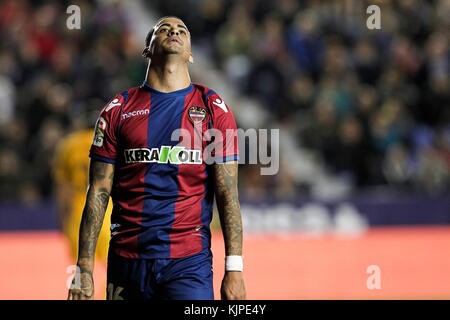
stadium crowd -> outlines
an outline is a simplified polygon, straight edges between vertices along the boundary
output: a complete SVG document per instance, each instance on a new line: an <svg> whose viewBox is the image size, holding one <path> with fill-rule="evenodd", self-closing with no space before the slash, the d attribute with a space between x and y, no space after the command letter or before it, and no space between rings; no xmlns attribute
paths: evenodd
<svg viewBox="0 0 450 320"><path fill-rule="evenodd" d="M448 48L450 3L445 0L372 1L381 7L381 30L369 30L366 25L368 1L225 0L156 0L146 5L163 15L172 14L181 16L190 29L194 44L209 56L241 95L254 97L271 114L270 120L281 125L280 129L294 132L298 146L310 150L329 174L350 181L355 190L384 186L390 190L435 193L449 192L450 186L450 159L449 52ZM51 173L53 152L58 141L69 132L86 125L86 111L99 109L119 91L142 84L147 64L140 55L144 39L135 39L129 29L129 17L118 1L76 1L82 12L82 30L67 30L66 23L68 1L9 1L0 2L0 201L15 200L31 202L50 197L52 193ZM293 197L300 193L307 195L310 190L306 181L295 180L283 166L277 176L260 176L257 165L242 165L240 176L241 193L263 197L269 194L281 197Z"/></svg>

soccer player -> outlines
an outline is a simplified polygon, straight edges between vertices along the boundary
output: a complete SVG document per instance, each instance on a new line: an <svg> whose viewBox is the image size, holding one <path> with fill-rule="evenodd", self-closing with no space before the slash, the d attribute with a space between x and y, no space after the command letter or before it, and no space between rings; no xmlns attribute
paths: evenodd
<svg viewBox="0 0 450 320"><path fill-rule="evenodd" d="M96 241L103 222L104 213L110 194L114 204L111 220L111 236L107 271L108 299L214 299L209 225L212 219L213 201L215 193L224 238L226 255L225 272L221 288L222 299L246 299L246 294L242 272L242 226L237 187L238 152L235 121L230 109L214 91L201 85L191 83L187 63L193 63L190 34L184 22L176 17L171 16L160 19L147 36L143 56L149 59L146 78L142 86L130 89L117 95L103 108L97 121L94 138L90 152L89 185L80 228L78 261L80 285L69 290L69 299L91 299L95 293L92 275ZM205 158L206 150L210 150L212 163Z"/></svg>

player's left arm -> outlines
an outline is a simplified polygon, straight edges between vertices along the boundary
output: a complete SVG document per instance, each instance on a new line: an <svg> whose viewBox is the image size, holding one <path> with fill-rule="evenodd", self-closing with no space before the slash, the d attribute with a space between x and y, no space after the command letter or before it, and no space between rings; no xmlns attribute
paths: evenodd
<svg viewBox="0 0 450 320"><path fill-rule="evenodd" d="M238 196L238 190L237 186L238 176L238 161L231 161L223 163L214 164L215 192L216 198L223 236L224 236L226 256L242 256L242 242L243 236L242 221ZM226 271L222 282L221 293L222 299L227 300L242 300L246 299L246 293L242 271Z"/></svg>

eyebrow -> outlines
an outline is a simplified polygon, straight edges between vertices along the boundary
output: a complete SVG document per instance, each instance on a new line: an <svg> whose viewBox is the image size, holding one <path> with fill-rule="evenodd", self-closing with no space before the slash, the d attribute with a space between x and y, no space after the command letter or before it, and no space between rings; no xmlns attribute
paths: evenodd
<svg viewBox="0 0 450 320"><path fill-rule="evenodd" d="M165 24L162 24L158 26L158 29L163 26L166 26L170 27L172 26L168 23L163 23ZM178 23L177 27L183 28L187 31L189 30L183 25L179 24Z"/></svg>

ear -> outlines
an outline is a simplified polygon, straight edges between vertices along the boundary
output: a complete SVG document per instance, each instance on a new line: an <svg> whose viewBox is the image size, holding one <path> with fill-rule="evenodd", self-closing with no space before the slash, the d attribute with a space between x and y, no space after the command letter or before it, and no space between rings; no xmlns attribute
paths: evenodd
<svg viewBox="0 0 450 320"><path fill-rule="evenodd" d="M189 56L188 62L192 64L194 63L194 59L192 53L190 53Z"/></svg>
<svg viewBox="0 0 450 320"><path fill-rule="evenodd" d="M145 47L147 48L144 48L142 52L142 56L145 58L150 58L151 52L149 47Z"/></svg>

